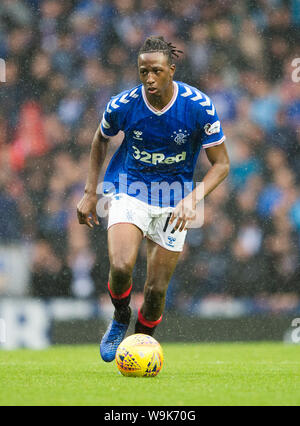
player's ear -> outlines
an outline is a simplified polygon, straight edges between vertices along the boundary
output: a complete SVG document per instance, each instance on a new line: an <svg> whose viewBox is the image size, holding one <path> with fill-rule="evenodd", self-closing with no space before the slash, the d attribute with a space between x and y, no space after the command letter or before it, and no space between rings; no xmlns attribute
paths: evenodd
<svg viewBox="0 0 300 426"><path fill-rule="evenodd" d="M171 64L173 65L170 65L170 73L173 78L173 76L174 74L176 69L176 65L175 64Z"/></svg>

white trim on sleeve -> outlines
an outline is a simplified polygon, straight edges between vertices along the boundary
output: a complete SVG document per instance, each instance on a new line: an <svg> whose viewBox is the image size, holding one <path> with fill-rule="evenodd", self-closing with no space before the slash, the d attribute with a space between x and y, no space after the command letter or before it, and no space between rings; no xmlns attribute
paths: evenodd
<svg viewBox="0 0 300 426"><path fill-rule="evenodd" d="M210 148L208 147L216 146L224 142L226 138L224 135L220 140L209 143L205 145L203 145L203 148Z"/></svg>
<svg viewBox="0 0 300 426"><path fill-rule="evenodd" d="M104 138L109 139L111 136L105 134L102 128L102 121L100 124L100 129L101 133Z"/></svg>

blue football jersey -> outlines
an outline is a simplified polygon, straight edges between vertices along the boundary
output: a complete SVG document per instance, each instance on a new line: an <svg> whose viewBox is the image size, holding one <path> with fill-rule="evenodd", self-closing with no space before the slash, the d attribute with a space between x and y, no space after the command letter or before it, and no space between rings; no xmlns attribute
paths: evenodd
<svg viewBox="0 0 300 426"><path fill-rule="evenodd" d="M103 136L108 137L115 136L121 129L125 136L123 142L113 156L107 168L104 180L104 192L115 192L126 193L152 205L164 207L171 206L173 207L193 189L193 175L197 159L201 148L211 147L222 143L225 139L221 125L214 106L211 100L207 95L195 88L184 83L174 81L174 93L170 102L161 110L157 110L148 102L143 84L111 98L106 108L100 125Z"/></svg>

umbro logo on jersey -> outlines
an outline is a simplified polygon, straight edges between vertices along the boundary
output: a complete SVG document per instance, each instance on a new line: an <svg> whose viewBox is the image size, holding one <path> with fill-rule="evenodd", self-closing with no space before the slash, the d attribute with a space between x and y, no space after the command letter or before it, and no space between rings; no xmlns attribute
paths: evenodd
<svg viewBox="0 0 300 426"><path fill-rule="evenodd" d="M135 130L133 131L134 135L133 138L138 140L142 140L144 139L140 136L144 133L141 131Z"/></svg>

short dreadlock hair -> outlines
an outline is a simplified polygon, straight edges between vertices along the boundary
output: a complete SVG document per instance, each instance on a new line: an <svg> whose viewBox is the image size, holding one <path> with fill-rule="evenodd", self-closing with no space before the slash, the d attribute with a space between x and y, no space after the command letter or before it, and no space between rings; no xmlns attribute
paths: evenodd
<svg viewBox="0 0 300 426"><path fill-rule="evenodd" d="M173 57L179 57L178 53L183 53L183 51L179 50L174 46L170 43L166 42L162 36L149 36L145 41L143 45L139 51L139 55L143 54L144 53L157 52L161 52L167 56L168 58L168 63L171 65L173 61Z"/></svg>

